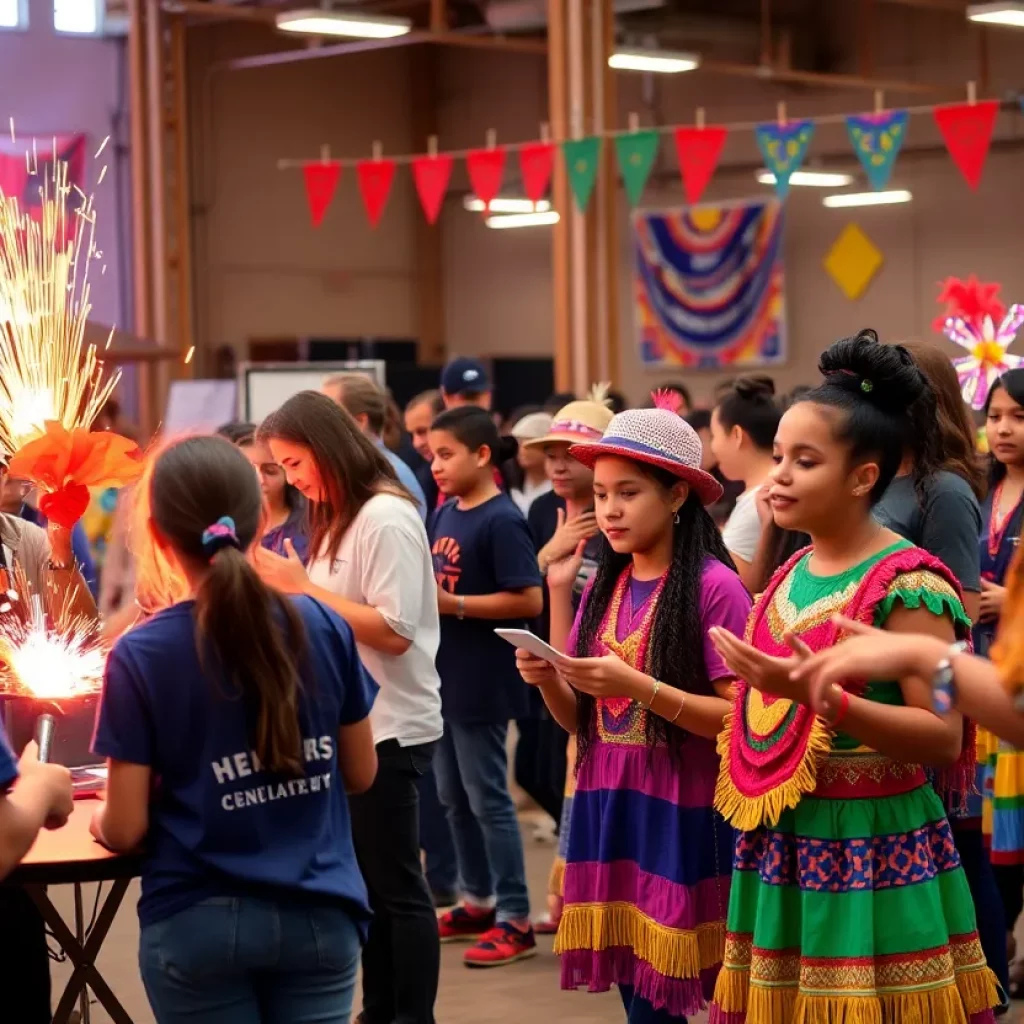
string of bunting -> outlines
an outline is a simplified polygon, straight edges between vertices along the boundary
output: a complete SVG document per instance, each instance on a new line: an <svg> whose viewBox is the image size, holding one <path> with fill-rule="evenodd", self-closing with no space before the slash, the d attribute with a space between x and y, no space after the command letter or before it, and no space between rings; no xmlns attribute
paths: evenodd
<svg viewBox="0 0 1024 1024"><path fill-rule="evenodd" d="M842 123L873 190L885 189L906 137L910 116L931 114L954 162L972 191L980 184L1001 102L976 99L974 82L970 82L967 102L886 110L881 92L877 93L874 112L788 120L784 103L779 104L775 122L706 125L700 108L694 125L674 125L640 129L637 115L630 115L629 129L552 142L546 125L541 125L541 139L498 146L495 133L489 130L484 148L439 153L435 136L429 140L427 154L385 157L380 143L375 143L370 159L336 159L325 146L318 161L280 160L279 170L301 168L312 226L322 224L335 195L345 167L354 166L359 190L369 223L375 229L385 210L399 165L409 165L426 220L433 225L439 217L456 159L464 160L473 192L487 211L500 192L510 152L517 154L522 185L526 198L536 204L546 199L557 156L560 152L577 208L584 213L593 193L605 140L612 141L619 171L631 205L639 204L664 136L673 137L687 204L698 204L715 173L728 135L752 130L768 171L773 172L777 195L785 199L792 177L807 157L817 124ZM1024 111L1024 95L1018 101Z"/></svg>

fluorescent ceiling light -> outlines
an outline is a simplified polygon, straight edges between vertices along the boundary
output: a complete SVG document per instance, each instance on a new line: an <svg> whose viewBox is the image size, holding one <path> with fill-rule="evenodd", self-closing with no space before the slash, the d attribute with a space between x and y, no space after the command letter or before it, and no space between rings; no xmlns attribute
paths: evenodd
<svg viewBox="0 0 1024 1024"><path fill-rule="evenodd" d="M554 225L559 222L560 217L557 211L548 210L543 212L535 212L494 216L488 217L485 222L486 226L493 229L507 229Z"/></svg>
<svg viewBox="0 0 1024 1024"><path fill-rule="evenodd" d="M968 20L979 23L1024 28L1024 4L1018 0L998 0L998 2L992 2L972 4L967 7L967 16Z"/></svg>
<svg viewBox="0 0 1024 1024"><path fill-rule="evenodd" d="M851 184L853 180L852 175L834 172L804 171L798 170L791 175L789 181L792 186L825 187L841 187ZM763 184L776 184L775 174L767 170L761 170L755 173L757 180Z"/></svg>
<svg viewBox="0 0 1024 1024"><path fill-rule="evenodd" d="M700 57L694 54L654 50L621 48L608 57L608 66L617 70L671 74L695 70L700 64Z"/></svg>
<svg viewBox="0 0 1024 1024"><path fill-rule="evenodd" d="M510 214L541 212L548 212L551 208L550 201L540 200L535 204L528 199L524 198L503 197L499 196L491 201L489 213ZM463 201L464 210L475 212L482 212L486 209L484 202L476 196L466 196Z"/></svg>
<svg viewBox="0 0 1024 1024"><path fill-rule="evenodd" d="M839 194L823 197L823 205L830 208L843 208L898 204L910 202L913 194L905 190L890 190L886 191L859 193Z"/></svg>
<svg viewBox="0 0 1024 1024"><path fill-rule="evenodd" d="M408 34L413 26L409 19L376 15L370 15L348 10L337 10L312 8L278 13L275 20L277 28L282 31L319 36L341 36L353 38L376 39L392 38Z"/></svg>

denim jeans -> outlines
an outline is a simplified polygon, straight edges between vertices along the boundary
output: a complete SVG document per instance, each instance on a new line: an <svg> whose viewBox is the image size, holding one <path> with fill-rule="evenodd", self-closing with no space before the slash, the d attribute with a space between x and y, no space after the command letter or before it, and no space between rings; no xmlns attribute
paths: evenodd
<svg viewBox="0 0 1024 1024"><path fill-rule="evenodd" d="M525 874L523 846L514 805L508 787L507 724L479 724L446 722L444 735L437 748L434 764L440 799L448 814L457 853L461 888L472 900L487 901L496 897L497 920L518 921L529 918L529 900Z"/></svg>
<svg viewBox="0 0 1024 1024"><path fill-rule="evenodd" d="M458 887L458 871L456 854L449 821L438 796L435 772L432 768L417 780L419 800L419 834L420 846L425 854L425 873L428 886L433 894L448 896L456 894Z"/></svg>
<svg viewBox="0 0 1024 1024"><path fill-rule="evenodd" d="M207 900L141 930L139 968L157 1024L348 1024L362 943L355 923L344 909L279 903L255 898L217 898Z"/></svg>

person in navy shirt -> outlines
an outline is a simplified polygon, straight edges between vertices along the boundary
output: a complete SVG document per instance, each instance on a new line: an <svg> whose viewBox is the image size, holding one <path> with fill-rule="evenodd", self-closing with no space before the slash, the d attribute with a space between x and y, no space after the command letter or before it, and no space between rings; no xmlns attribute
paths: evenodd
<svg viewBox="0 0 1024 1024"><path fill-rule="evenodd" d="M348 1024L359 957L370 917L365 886L355 861L345 790L360 792L372 785L377 761L368 717L377 689L359 660L350 629L338 615L311 597L286 598L267 588L246 558L261 525L260 485L243 453L220 437L191 437L166 448L142 482L150 500L152 537L188 581L193 598L168 607L120 638L108 658L93 747L108 763L108 797L93 819L94 836L113 850L130 850L146 839L140 904L140 969L158 1024L254 1024L312 1019L328 1024Z"/></svg>
<svg viewBox="0 0 1024 1024"><path fill-rule="evenodd" d="M527 522L509 497L494 483L494 466L515 454L515 439L501 439L487 411L469 406L447 410L436 419L430 432L433 472L440 489L449 499L432 516L429 530L441 617L441 639L437 657L445 731L435 761L439 795L451 822L465 902L439 919L441 940L477 939L464 958L468 966L499 966L534 954L536 947L530 922L521 837L507 782L506 736L509 720L526 716L528 695L517 673L513 648L493 632L496 627L523 627L543 610L542 583Z"/></svg>

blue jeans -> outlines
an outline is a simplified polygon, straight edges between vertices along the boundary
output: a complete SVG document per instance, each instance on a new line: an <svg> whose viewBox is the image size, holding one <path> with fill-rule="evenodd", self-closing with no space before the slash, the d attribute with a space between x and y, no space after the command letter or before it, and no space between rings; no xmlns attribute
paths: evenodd
<svg viewBox="0 0 1024 1024"><path fill-rule="evenodd" d="M157 1024L349 1024L362 939L347 911L336 907L297 906L250 898L217 898L210 899L142 929L140 940L140 970Z"/></svg>
<svg viewBox="0 0 1024 1024"><path fill-rule="evenodd" d="M472 900L487 901L496 896L497 920L502 921L520 921L529 918L529 900L525 874L523 846L514 805L508 789L507 724L473 724L446 722L444 735L437 748L434 765L440 799L448 814L457 855L461 888Z"/></svg>
<svg viewBox="0 0 1024 1024"><path fill-rule="evenodd" d="M425 873L428 886L433 894L449 896L458 893L458 873L456 853L447 816L438 796L435 772L432 768L417 780L419 799L419 831L420 845L425 853Z"/></svg>

